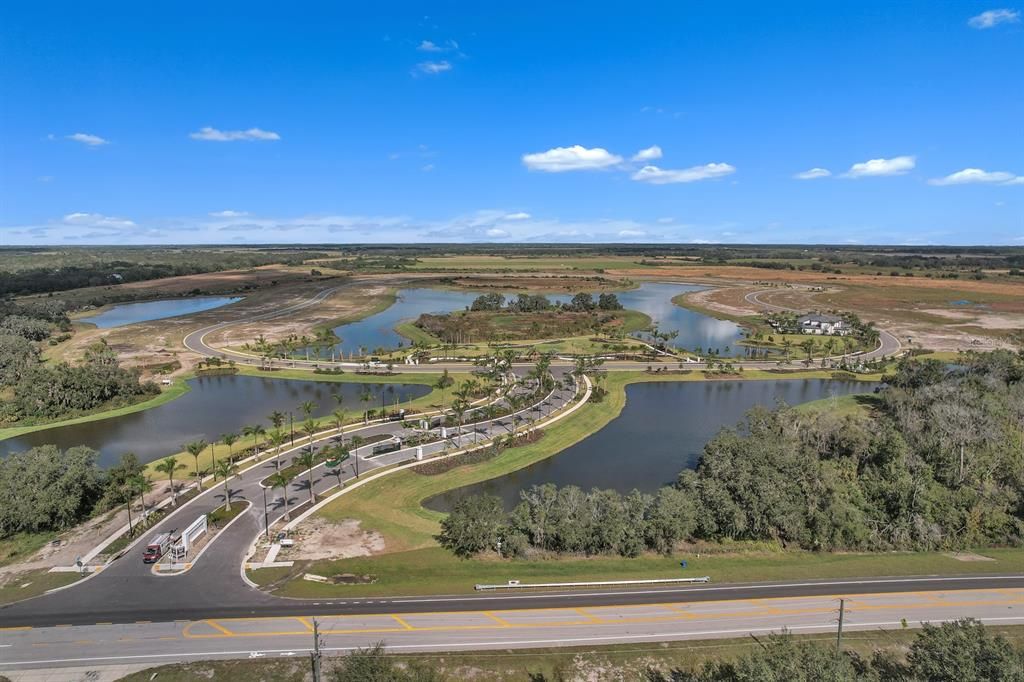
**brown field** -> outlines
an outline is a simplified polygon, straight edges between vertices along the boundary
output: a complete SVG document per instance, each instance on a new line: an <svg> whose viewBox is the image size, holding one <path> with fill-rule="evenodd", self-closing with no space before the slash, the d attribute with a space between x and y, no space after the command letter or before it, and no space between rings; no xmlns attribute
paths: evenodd
<svg viewBox="0 0 1024 682"><path fill-rule="evenodd" d="M807 271L778 271L738 266L711 267L697 265L659 268L664 277L720 285L717 289L687 295L685 301L693 307L717 315L736 319L756 315L759 308L744 299L749 292L773 289L759 298L764 302L800 310L833 309L851 311L893 333L904 343L940 351L981 350L1011 346L1010 337L1024 328L1024 283L1007 279L934 279L923 277L896 277L862 274L836 275ZM610 276L641 277L650 271L630 270L608 270ZM953 301L970 301L968 305L955 305Z"/></svg>

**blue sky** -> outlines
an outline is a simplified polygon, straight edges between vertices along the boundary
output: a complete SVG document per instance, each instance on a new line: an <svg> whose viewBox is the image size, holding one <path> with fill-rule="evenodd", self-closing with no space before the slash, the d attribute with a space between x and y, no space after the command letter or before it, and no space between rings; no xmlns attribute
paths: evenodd
<svg viewBox="0 0 1024 682"><path fill-rule="evenodd" d="M1024 244L1024 5L983 2L673 2L644 3L4 3L0 18L0 244L553 241L557 242L747 242Z"/></svg>

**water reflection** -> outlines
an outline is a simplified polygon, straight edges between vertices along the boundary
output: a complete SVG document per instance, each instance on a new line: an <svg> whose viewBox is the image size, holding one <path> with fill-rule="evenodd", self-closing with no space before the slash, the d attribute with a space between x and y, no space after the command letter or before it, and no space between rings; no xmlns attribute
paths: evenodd
<svg viewBox="0 0 1024 682"><path fill-rule="evenodd" d="M39 431L0 442L0 456L44 444L55 444L62 449L78 445L86 445L100 451L100 465L107 466L117 461L123 452L133 452L145 463L181 450L181 444L198 439L212 440L229 431L237 432L245 425L260 424L269 429L268 416L272 411L293 412L296 425L305 418L298 405L308 400L316 404L313 416L329 415L336 407L332 394L337 393L343 396L343 406L350 414L361 413L365 405L359 400L362 384L279 379L247 376L218 376L189 380L191 391L178 399L154 408L118 417ZM382 395L387 405L425 395L430 389L422 384L369 384L374 395L369 408L380 408Z"/></svg>
<svg viewBox="0 0 1024 682"><path fill-rule="evenodd" d="M216 308L240 301L241 297L197 297L179 299L155 301L117 305L99 314L80 318L80 321L90 323L99 328L111 328L139 322L149 321L191 314Z"/></svg>
<svg viewBox="0 0 1024 682"><path fill-rule="evenodd" d="M596 433L556 455L528 467L493 480L461 488L428 501L428 508L446 512L460 497L485 492L500 496L509 508L519 502L519 490L549 482L562 486L572 484L585 488L612 488L624 493L634 489L652 491L674 480L680 470L695 467L705 444L722 428L734 426L748 410L757 405L772 407L781 402L792 405L828 397L874 391L875 384L851 381L805 379L801 380L674 382L643 383L627 386L627 402L620 416Z"/></svg>

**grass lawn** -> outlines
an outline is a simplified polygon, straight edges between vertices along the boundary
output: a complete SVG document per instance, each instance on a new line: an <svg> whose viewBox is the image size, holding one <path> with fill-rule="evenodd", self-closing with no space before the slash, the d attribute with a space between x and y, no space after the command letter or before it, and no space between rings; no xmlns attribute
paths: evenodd
<svg viewBox="0 0 1024 682"><path fill-rule="evenodd" d="M678 574L677 559L652 556L633 560L608 557L535 561L459 560L437 547L434 539L442 514L423 508L422 501L442 492L509 473L553 455L603 427L619 414L625 402L625 386L630 383L657 381L703 381L703 373L661 375L638 372L610 372L604 382L608 392L603 402L587 404L571 417L551 426L540 441L504 451L496 458L479 463L462 466L438 476L425 476L410 470L399 471L345 494L321 510L320 515L333 522L357 518L364 529L377 531L384 536L388 553L369 558L314 562L307 570L323 575L345 572L371 573L378 576L377 584L354 586L330 586L296 580L282 587L280 592L294 596L310 591L328 590L323 594L390 594L465 591L478 582L502 582L510 578L562 580L569 576L609 579L635 576L664 577ZM742 379L831 378L828 371L816 370L783 375L765 371L744 371ZM782 560L782 570L791 570L788 557L817 555L772 553L771 558ZM271 582L281 579L280 573L262 577L256 571L253 580ZM820 565L841 555L824 555ZM877 381L877 374L861 378ZM908 569L920 564L908 560ZM972 570L979 570L980 564L970 564ZM866 555L869 560L883 555Z"/></svg>
<svg viewBox="0 0 1024 682"><path fill-rule="evenodd" d="M873 394L851 394L849 395L825 398L797 405L794 409L807 412L816 411L827 411L837 416L856 415L867 415L878 403L878 397Z"/></svg>
<svg viewBox="0 0 1024 682"><path fill-rule="evenodd" d="M460 559L440 547L431 547L377 556L331 561L319 561L293 567L295 575L307 571L328 576L340 573L376 575L377 583L362 585L330 585L298 579L285 583L275 594L289 597L314 598L396 595L449 594L472 592L476 583L502 584L513 578L526 582L556 582L625 579L650 579L708 575L716 583L724 583L874 576L942 574L1017 573L1024 571L1024 549L983 549L976 552L996 560L985 562L960 561L944 553L816 553L800 551L767 551L760 545L736 543L725 553L720 545L708 546L718 553L697 555L695 551L681 551L669 556L648 554L633 559L609 556L536 560L506 560L494 558ZM264 579L258 570L248 573L257 583ZM689 563L687 569L681 569L679 562L684 559Z"/></svg>
<svg viewBox="0 0 1024 682"><path fill-rule="evenodd" d="M18 533L12 536L0 539L0 567L22 560L36 552L57 537L58 533L55 530L35 533Z"/></svg>
<svg viewBox="0 0 1024 682"><path fill-rule="evenodd" d="M20 573L10 576L0 588L0 604L6 604L41 595L47 591L73 583L84 577L75 572L69 572L51 573L45 568Z"/></svg>
<svg viewBox="0 0 1024 682"><path fill-rule="evenodd" d="M120 416L153 408L173 400L187 393L190 389L186 381L191 375L175 378L173 385L167 387L158 395L144 401L114 409L96 411L96 412L71 419L38 424L29 426L14 426L0 429L0 440L22 435L33 432L57 427L105 419Z"/></svg>

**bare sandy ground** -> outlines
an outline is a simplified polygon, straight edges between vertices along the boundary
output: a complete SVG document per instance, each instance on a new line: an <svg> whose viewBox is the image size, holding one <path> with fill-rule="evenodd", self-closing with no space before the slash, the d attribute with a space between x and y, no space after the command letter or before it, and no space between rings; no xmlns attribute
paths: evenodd
<svg viewBox="0 0 1024 682"><path fill-rule="evenodd" d="M279 555L279 559L296 560L320 560L359 557L382 553L385 549L384 537L374 531L364 531L357 520L345 520L340 523L332 523L320 517L313 516L303 523L294 536L296 543L294 547L286 550Z"/></svg>

